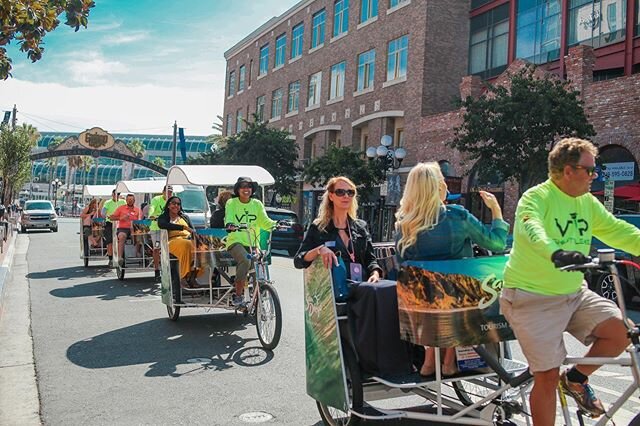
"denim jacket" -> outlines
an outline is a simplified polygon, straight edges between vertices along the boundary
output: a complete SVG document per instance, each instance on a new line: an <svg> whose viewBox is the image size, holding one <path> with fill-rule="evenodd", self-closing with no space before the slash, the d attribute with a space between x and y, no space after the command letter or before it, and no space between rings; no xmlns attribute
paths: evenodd
<svg viewBox="0 0 640 426"><path fill-rule="evenodd" d="M397 250L397 255L400 261L413 260L435 260L458 259L473 256L472 242L483 248L494 251L504 250L509 227L508 223L500 219L493 220L490 226L482 224L479 220L463 207L458 205L447 205L440 213L438 224L432 229L423 231L418 234L416 243L406 249L403 256ZM396 236L396 247L401 235L400 231Z"/></svg>

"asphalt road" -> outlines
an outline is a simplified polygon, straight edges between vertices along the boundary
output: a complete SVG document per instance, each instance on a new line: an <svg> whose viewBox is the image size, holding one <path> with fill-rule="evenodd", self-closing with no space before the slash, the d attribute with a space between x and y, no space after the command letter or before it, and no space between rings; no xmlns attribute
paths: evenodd
<svg viewBox="0 0 640 426"><path fill-rule="evenodd" d="M281 300L284 317L282 340L273 353L263 351L257 338L255 326L241 315L217 310L185 309L177 322L169 321L151 274L128 274L124 282L118 280L114 272L97 263L85 270L79 257L78 222L72 219L61 219L59 233L29 233L30 244L27 257L35 360L41 403L42 420L48 425L246 424L243 415L259 413L247 418L258 419L266 414L273 416L272 424L303 425L322 425L313 400L306 395L305 382L302 275L287 257L275 257L271 270ZM606 367L591 380L597 392L606 400L611 399L630 383L630 375L620 368ZM617 424L627 424L633 414L640 411L640 403L636 395L615 419ZM573 355L582 353L581 344L572 342L569 350ZM516 358L523 358L516 348ZM407 422L385 424L416 424Z"/></svg>

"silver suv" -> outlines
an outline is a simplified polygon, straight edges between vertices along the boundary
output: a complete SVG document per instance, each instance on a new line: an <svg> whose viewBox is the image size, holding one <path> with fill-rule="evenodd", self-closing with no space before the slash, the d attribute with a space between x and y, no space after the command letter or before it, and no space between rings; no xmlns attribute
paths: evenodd
<svg viewBox="0 0 640 426"><path fill-rule="evenodd" d="M51 202L46 200L31 200L25 202L20 219L20 231L25 232L29 229L49 229L54 232L58 231L57 215Z"/></svg>

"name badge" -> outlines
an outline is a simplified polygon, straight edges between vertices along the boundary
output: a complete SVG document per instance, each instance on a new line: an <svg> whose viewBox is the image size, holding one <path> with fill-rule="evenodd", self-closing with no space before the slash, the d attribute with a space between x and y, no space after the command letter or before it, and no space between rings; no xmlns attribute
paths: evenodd
<svg viewBox="0 0 640 426"><path fill-rule="evenodd" d="M362 282L362 265L358 263L350 263L350 276L351 280L358 282Z"/></svg>
<svg viewBox="0 0 640 426"><path fill-rule="evenodd" d="M336 242L334 241L328 241L324 243L325 247L330 248L335 248L336 244Z"/></svg>

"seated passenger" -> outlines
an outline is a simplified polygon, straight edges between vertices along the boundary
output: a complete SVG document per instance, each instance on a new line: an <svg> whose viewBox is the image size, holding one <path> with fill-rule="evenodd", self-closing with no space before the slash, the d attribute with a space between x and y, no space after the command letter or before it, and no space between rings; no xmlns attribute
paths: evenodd
<svg viewBox="0 0 640 426"><path fill-rule="evenodd" d="M94 218L100 217L100 212L98 208L98 200L94 198L89 203L83 210L80 216L83 226L83 236L88 244L88 247L95 247L100 245L99 240L92 235L92 222ZM85 255L87 254L85 251Z"/></svg>
<svg viewBox="0 0 640 426"><path fill-rule="evenodd" d="M355 184L348 178L341 176L329 180L318 211L318 216L309 227L294 260L295 267L299 269L308 267L314 259L320 255L326 268L339 264L335 253L339 253L346 266L346 271L352 271L350 264L360 264L361 277L349 277L353 279L375 283L381 278L382 272L375 256L371 238L367 230L366 222L357 219L357 192Z"/></svg>
<svg viewBox="0 0 640 426"><path fill-rule="evenodd" d="M396 217L396 242L397 254L400 261L415 260L436 260L457 259L473 256L472 242L486 249L497 251L505 248L509 225L503 220L500 206L494 195L488 192L480 191L480 195L484 203L491 210L493 220L491 226L484 225L462 206L456 205L445 205L447 194L447 187L438 163L418 163L410 172ZM446 348L442 371L444 375L452 375L457 373L455 354L455 348ZM433 348L426 348L425 360L420 372L424 376L434 375L435 369L435 354Z"/></svg>
<svg viewBox="0 0 640 426"><path fill-rule="evenodd" d="M224 221L225 217L225 206L227 201L235 195L230 191L222 191L217 198L217 202L218 208L214 212L210 220L210 228L225 228L225 223Z"/></svg>
<svg viewBox="0 0 640 426"><path fill-rule="evenodd" d="M158 228L168 230L169 250L170 254L174 255L178 259L179 269L180 285L184 288L196 286L193 280L192 268L194 244L192 237L195 231L188 217L183 211L181 207L181 199L176 196L171 196L167 201L163 211L157 218Z"/></svg>
<svg viewBox="0 0 640 426"><path fill-rule="evenodd" d="M126 239L131 237L132 223L135 220L141 220L141 211L135 204L135 198L134 194L127 194L126 199L126 204L119 206L109 218L118 221L117 235L118 241L118 249L119 263L122 268L124 265L124 248Z"/></svg>

